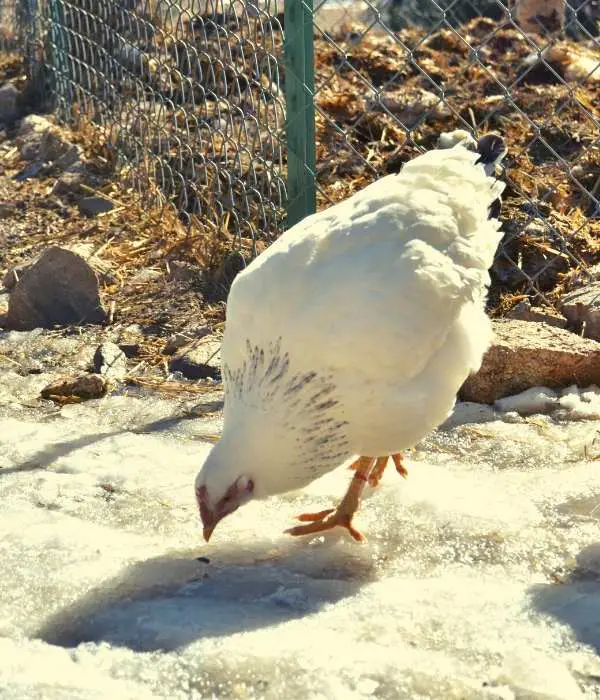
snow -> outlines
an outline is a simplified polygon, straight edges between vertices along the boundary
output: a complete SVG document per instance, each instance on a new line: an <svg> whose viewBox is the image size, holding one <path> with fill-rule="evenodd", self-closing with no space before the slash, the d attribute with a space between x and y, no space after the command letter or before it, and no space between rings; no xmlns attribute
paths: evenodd
<svg viewBox="0 0 600 700"><path fill-rule="evenodd" d="M518 416L509 402L506 414L491 407L460 406L450 420L406 457L410 477L404 481L390 468L380 487L368 493L356 523L369 539L361 546L342 533L302 541L283 534L295 514L337 502L350 475L345 466L303 491L247 506L220 523L208 546L202 540L193 494L193 480L221 425L215 396L163 400L151 395L127 393L60 409L36 400L49 375L19 375L9 363L0 373L0 553L0 696L3 700L83 698L264 698L357 700L361 698L468 700L481 698L565 700L600 697L600 458L599 421L581 409L598 401L597 390L560 392L550 415Z"/></svg>

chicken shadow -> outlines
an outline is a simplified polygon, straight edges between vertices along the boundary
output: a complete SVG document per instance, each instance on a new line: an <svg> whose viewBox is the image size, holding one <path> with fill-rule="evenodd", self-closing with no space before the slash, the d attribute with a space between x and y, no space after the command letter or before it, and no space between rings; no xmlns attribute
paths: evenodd
<svg viewBox="0 0 600 700"><path fill-rule="evenodd" d="M558 583L536 585L529 590L534 609L551 617L570 628L575 638L582 643L591 647L600 654L600 542L584 548L577 556L575 568L563 579Z"/></svg>
<svg viewBox="0 0 600 700"><path fill-rule="evenodd" d="M224 637L240 632L261 629L313 614L329 604L335 603L358 592L363 585L375 579L372 555L339 543L308 548L304 542L296 542L277 554L260 555L257 542L254 552L231 545L229 549L219 551L218 561L207 562L196 552L180 552L137 562L46 620L34 636L50 644L70 648L85 642L101 642L138 651L174 651L202 638Z"/></svg>

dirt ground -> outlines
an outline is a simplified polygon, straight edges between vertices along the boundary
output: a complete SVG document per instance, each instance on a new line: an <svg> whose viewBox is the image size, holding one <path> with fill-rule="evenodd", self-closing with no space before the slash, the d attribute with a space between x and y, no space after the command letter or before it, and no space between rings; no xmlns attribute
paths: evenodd
<svg viewBox="0 0 600 700"><path fill-rule="evenodd" d="M531 44L519 33L482 17L467 24L460 34L444 29L425 38L415 30L400 30L397 41L387 40L355 23L316 39L317 166L319 209L348 196L382 174L394 172L423 149L434 146L440 132L471 124L481 132L499 131L509 147L505 176L508 183L501 216L505 237L492 274L490 313L501 316L520 300L556 305L563 293L584 281L590 268L600 262L600 219L593 200L600 192L600 50L593 44L559 41L540 58L531 61ZM232 279L250 258L251 249L261 252L267 243L243 238L236 242L229 231L212 227L199 218L187 227L170 206L157 207L153 190L141 193L114 178L110 136L103 130L83 120L76 131L60 125L66 139L83 149L87 175L83 194L99 194L113 202L113 210L90 219L80 215L74 193L58 196L54 189L59 174L46 168L29 177L20 177L28 163L21 158L16 132L0 133L0 271L32 258L50 244L67 245L85 242L112 267L113 281L102 290L114 327L141 333L139 360L157 369L166 365L161 350L167 337L192 325L206 325L217 332L223 327L227 290ZM24 88L21 58L0 56L0 84L8 80Z"/></svg>

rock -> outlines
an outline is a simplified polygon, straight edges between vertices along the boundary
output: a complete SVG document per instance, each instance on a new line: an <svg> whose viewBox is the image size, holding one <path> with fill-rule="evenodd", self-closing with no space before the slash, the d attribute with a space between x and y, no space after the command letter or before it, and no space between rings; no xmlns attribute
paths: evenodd
<svg viewBox="0 0 600 700"><path fill-rule="evenodd" d="M16 174L14 175L14 179L20 182L35 177L39 174L45 169L45 165L40 161L37 161L29 163Z"/></svg>
<svg viewBox="0 0 600 700"><path fill-rule="evenodd" d="M79 212L83 215L90 217L96 216L99 214L106 213L114 209L114 204L110 200L98 195L83 197L79 202Z"/></svg>
<svg viewBox="0 0 600 700"><path fill-rule="evenodd" d="M199 326L201 327L187 329L184 331L170 336L161 352L165 355L172 355L180 349L191 344L194 339L198 340L210 334L210 328L207 326Z"/></svg>
<svg viewBox="0 0 600 700"><path fill-rule="evenodd" d="M41 117L31 118L35 115L31 115L21 122L18 139L22 160L37 161L44 163L59 161L64 170L77 161L81 152L76 145L68 141L58 127Z"/></svg>
<svg viewBox="0 0 600 700"><path fill-rule="evenodd" d="M496 400L494 403L495 408L504 413L517 413L521 415L543 414L551 411L557 407L558 401L557 393L549 389L542 387L533 387L520 393Z"/></svg>
<svg viewBox="0 0 600 700"><path fill-rule="evenodd" d="M0 87L0 124L7 125L12 125L17 119L19 115L19 106L20 92L13 84L9 83Z"/></svg>
<svg viewBox="0 0 600 700"><path fill-rule="evenodd" d="M118 281L111 269L110 264L94 255L93 254L93 246L90 244L81 243L70 246L65 246L64 250L68 250L83 258L91 266L98 276L101 284L114 284ZM38 258L27 261L8 269L3 278L2 283L5 289L12 290L24 273L35 264Z"/></svg>
<svg viewBox="0 0 600 700"><path fill-rule="evenodd" d="M10 296L7 323L7 327L13 330L27 330L39 327L49 328L58 325L90 323L104 323L107 319L107 311L102 307L99 290L99 276L88 262L81 256L69 250L53 246L47 249L33 265L26 269L14 287Z"/></svg>
<svg viewBox="0 0 600 700"><path fill-rule="evenodd" d="M76 166L83 158L83 151L81 147L68 141L62 130L46 119L32 115L22 120L17 139L22 160L30 161L20 172L15 175L16 180L23 181L41 174L56 174Z"/></svg>
<svg viewBox="0 0 600 700"><path fill-rule="evenodd" d="M47 118L35 114L31 114L23 118L20 123L17 136L22 138L34 133L41 133L53 127L53 124Z"/></svg>
<svg viewBox="0 0 600 700"><path fill-rule="evenodd" d="M169 264L168 281L189 284L203 285L206 277L205 272L200 266L180 261L170 261Z"/></svg>
<svg viewBox="0 0 600 700"><path fill-rule="evenodd" d="M600 340L600 282L593 282L566 294L561 300L560 306L563 313L570 323L581 329L584 337Z"/></svg>
<svg viewBox="0 0 600 700"><path fill-rule="evenodd" d="M49 399L61 404L68 403L77 403L83 400L86 400L103 397L106 393L108 388L108 383L105 377L95 374L85 374L85 375L66 377L58 380L45 387L41 392L42 398Z"/></svg>
<svg viewBox="0 0 600 700"><path fill-rule="evenodd" d="M187 346L178 354L169 361L169 370L172 372L179 372L188 379L199 379L208 378L221 379L220 362L220 351L221 341L211 337L206 337Z"/></svg>
<svg viewBox="0 0 600 700"><path fill-rule="evenodd" d="M565 330L542 323L532 323L518 320L505 319L493 321L495 336L492 345L484 357L481 369L464 383L460 391L461 400L491 403L503 397L537 386L560 388L576 383L583 386L600 383L600 344L595 341L582 338Z"/></svg>
<svg viewBox="0 0 600 700"><path fill-rule="evenodd" d="M526 321L539 322L543 322L556 327L565 328L567 323L567 319L550 307L532 307L528 299L525 299L517 304L507 315L507 318Z"/></svg>
<svg viewBox="0 0 600 700"><path fill-rule="evenodd" d="M60 174L51 192L57 196L78 195L82 195L82 186L85 182L87 178L87 169L83 163L76 163Z"/></svg>
<svg viewBox="0 0 600 700"><path fill-rule="evenodd" d="M98 374L105 376L111 379L115 379L119 380L123 379L127 372L127 358L123 351L117 344L110 342L106 342L98 346L94 355L93 364L93 371Z"/></svg>
<svg viewBox="0 0 600 700"><path fill-rule="evenodd" d="M135 285L141 285L155 281L163 277L163 271L151 268L144 268L136 273L130 280L130 284Z"/></svg>

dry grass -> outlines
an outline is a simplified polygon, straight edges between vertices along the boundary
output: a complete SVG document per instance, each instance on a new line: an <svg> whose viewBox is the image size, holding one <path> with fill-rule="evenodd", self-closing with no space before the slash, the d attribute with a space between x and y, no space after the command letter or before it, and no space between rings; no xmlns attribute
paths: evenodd
<svg viewBox="0 0 600 700"><path fill-rule="evenodd" d="M465 125L478 127L479 133L497 131L505 138L510 152L506 164L507 187L503 200L504 255L500 255L492 272L491 311L499 316L523 298L555 305L569 285L584 278L586 269L600 261L600 217L592 218L593 202L590 194L598 198L600 183L600 48L561 40L545 54L545 63L527 69L527 59L533 46L514 28L499 28L497 23L481 17L462 27L460 34L444 29L423 40L423 34L415 29L398 32L400 43L374 32L367 33L358 44L352 38L366 30L358 23L343 27L334 37L337 47L327 39L317 40L317 153L320 208L344 199L383 173L396 172L422 149L434 146L440 133ZM479 59L475 59L471 49L478 49Z"/></svg>
<svg viewBox="0 0 600 700"><path fill-rule="evenodd" d="M587 269L600 261L600 218L590 218L590 192L598 196L600 177L600 81L582 71L600 52L562 41L547 57L549 68L537 66L524 75L523 63L532 49L514 29L499 29L495 23L479 18L463 28L463 37L445 29L422 41L422 33L409 29L398 33L401 44L370 32L358 44L350 40L351 32L364 32L364 25L345 26L332 36L338 47L326 38L316 38L317 84L317 158L320 209L348 196L382 174L398 171L403 163L435 143L440 132L465 124L477 124L482 131L498 130L506 139L510 152L502 218L506 235L503 250L493 270L492 313L501 315L523 298L555 304L563 292L583 280ZM80 216L74 201L60 199L51 192L57 177L50 174L17 182L13 178L24 166L16 143L8 136L0 146L1 200L15 202L16 210L2 221L21 232L8 248L0 251L0 267L8 267L32 257L51 243L63 245L86 242L112 267L115 281L102 290L114 324L124 329L135 323L144 330L139 352L140 361L161 369L166 361L161 352L165 336L185 328L192 321L218 327L224 321L224 299L234 274L267 245L248 236L237 237L227 216L188 214L185 225L150 175L156 172L150 160L114 173L118 136L114 128L99 127L85 112L74 113L77 129L62 128L67 139L83 147L89 172L86 191L99 193L116 204L112 211L89 220ZM198 106L180 105L163 111L160 129L171 129L174 144L216 108L216 102ZM170 48L164 44L157 69L148 73L158 91L175 82L182 68L168 68ZM7 78L23 85L20 58L0 56L0 84ZM217 208L215 189L208 180L195 191L204 211ZM217 133L209 148L219 151L229 148ZM182 265L192 273L183 279L176 268ZM474 60L470 48L478 47L481 63ZM131 130L147 128L140 123L130 123ZM444 100L439 99L437 87L444 87ZM508 97L501 86L510 86Z"/></svg>

